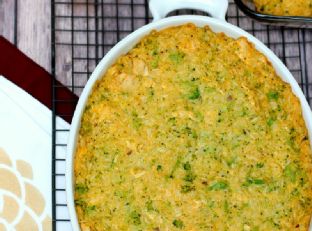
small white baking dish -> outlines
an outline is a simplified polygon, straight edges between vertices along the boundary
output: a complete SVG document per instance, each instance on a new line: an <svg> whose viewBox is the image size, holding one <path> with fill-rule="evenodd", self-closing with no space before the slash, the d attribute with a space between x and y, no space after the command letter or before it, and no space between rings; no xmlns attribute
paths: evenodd
<svg viewBox="0 0 312 231"><path fill-rule="evenodd" d="M97 66L88 81L81 95L75 111L71 126L66 161L66 183L67 201L73 230L77 231L80 230L75 208L74 199L74 176L73 172L74 160L81 119L88 97L95 83L98 79L102 78L108 68L115 62L117 58L131 50L142 38L153 30L159 30L174 26L180 25L188 23L192 23L200 27L208 25L214 32L224 32L228 37L237 38L242 36L247 38L250 42L254 44L257 50L264 54L274 67L277 73L283 81L289 83L292 88L293 93L297 96L301 103L302 112L305 120L306 126L309 132L309 138L312 147L312 113L304 95L298 84L290 72L277 56L260 41L250 34L239 28L226 22L225 17L228 5L228 0L168 0L164 1L156 0L150 0L149 4L154 20L153 22L135 31L122 40L109 51ZM208 13L212 17L202 16L194 16L188 15L163 18L170 12L178 9L194 9L201 10ZM309 228L312 231L312 227Z"/></svg>

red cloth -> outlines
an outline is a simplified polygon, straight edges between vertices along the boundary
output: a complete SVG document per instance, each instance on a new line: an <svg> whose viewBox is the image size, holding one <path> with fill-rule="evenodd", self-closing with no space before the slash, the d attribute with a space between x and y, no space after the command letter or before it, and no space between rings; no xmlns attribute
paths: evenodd
<svg viewBox="0 0 312 231"><path fill-rule="evenodd" d="M24 54L2 36L0 36L0 75L2 75L12 82L23 89L35 98L52 110L53 103L52 96L52 89L55 91L55 98L58 102L55 105L55 110L57 114L70 123L78 100L78 97L56 80L55 79L54 88L52 88L52 83L53 78L50 74Z"/></svg>

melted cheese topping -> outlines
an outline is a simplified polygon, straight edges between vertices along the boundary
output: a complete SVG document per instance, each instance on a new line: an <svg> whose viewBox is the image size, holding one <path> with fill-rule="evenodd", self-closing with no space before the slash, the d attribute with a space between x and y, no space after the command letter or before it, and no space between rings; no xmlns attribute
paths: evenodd
<svg viewBox="0 0 312 231"><path fill-rule="evenodd" d="M293 94L289 85L281 81L266 58L253 47L245 38L233 39L221 33L214 33L207 27L199 28L189 24L152 33L141 40L128 54L121 56L94 87L83 114L75 160L75 202L82 231L97 230L148 230L155 231L178 230L307 230L312 210L312 192L311 151L299 101Z"/></svg>
<svg viewBox="0 0 312 231"><path fill-rule="evenodd" d="M301 16L312 17L312 0L254 0L254 1L257 11L263 13L271 15L286 16Z"/></svg>

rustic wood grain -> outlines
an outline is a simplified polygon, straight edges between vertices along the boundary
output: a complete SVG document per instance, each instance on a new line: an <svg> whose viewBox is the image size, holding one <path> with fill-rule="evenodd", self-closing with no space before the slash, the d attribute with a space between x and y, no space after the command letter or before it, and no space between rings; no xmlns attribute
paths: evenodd
<svg viewBox="0 0 312 231"><path fill-rule="evenodd" d="M15 1L13 0L0 0L0 35L4 36L7 39L12 43L14 43L14 31L15 31L14 27L15 13L15 8L14 10L15 5Z"/></svg>
<svg viewBox="0 0 312 231"><path fill-rule="evenodd" d="M54 20L55 34L55 77L71 89L75 94L79 95L98 61L113 47L116 42L136 29L146 24L146 9L144 5L145 0L56 0L63 3L55 4L55 16ZM16 45L32 59L49 71L51 70L51 10L50 0L0 0L0 33L14 44L16 38ZM253 21L238 11L232 0L229 0L228 21L253 34L263 42L284 61L312 103L312 30L306 30L286 29L282 32L280 28L268 27ZM67 207L59 205L56 209L56 219L61 219L56 225L56 230L70 230L70 222L65 221L68 217ZM66 201L59 199L65 197L65 191L57 191L55 201L59 204L66 204ZM65 159L60 153L56 145L56 158ZM15 15L15 1L17 5L17 15ZM64 185L64 177L59 181ZM57 173L64 173L58 168ZM53 133L58 137L59 132ZM285 47L282 42L288 43ZM16 28L18 34L14 33ZM58 188L65 189L64 186Z"/></svg>
<svg viewBox="0 0 312 231"><path fill-rule="evenodd" d="M82 89L96 64L118 40L146 23L145 14L144 0L82 0L76 1L60 0L64 3L55 5L55 21L54 25L56 29L55 37L56 47L55 72L56 78L73 90L76 94L80 95ZM0 0L0 33L13 42L16 37L18 47L37 63L49 71L51 70L51 6L50 0ZM238 26L251 33L262 41L285 62L305 92L311 99L312 93L312 63L311 59L312 49L312 30L306 30L304 35L301 30L287 29L281 31L279 27L269 27L267 32L266 26L256 22L247 17L235 7L232 0L230 0L230 6L228 12L228 22ZM17 2L17 35L14 34L15 10L15 2ZM283 42L289 43L283 47ZM98 4L103 2L107 5ZM115 31L118 27L119 32ZM130 21L132 16L134 20Z"/></svg>
<svg viewBox="0 0 312 231"><path fill-rule="evenodd" d="M55 56L57 57L55 60L55 66L59 68L55 68L55 74L60 82L67 86L72 86L72 51L71 46L65 45L57 45L55 48ZM62 32L58 31L55 35L55 43L70 43L72 38L72 34L70 31ZM66 29L71 28L71 18L55 18L55 29L57 30L62 29ZM55 15L71 15L72 9L71 5L61 5L61 7L55 7ZM69 88L72 90L74 88Z"/></svg>
<svg viewBox="0 0 312 231"><path fill-rule="evenodd" d="M20 49L45 69L50 72L51 68L51 5L50 0L18 0L17 27L17 47Z"/></svg>
<svg viewBox="0 0 312 231"><path fill-rule="evenodd" d="M50 0L0 0L0 34L6 38L15 45L28 56L49 72L51 69L51 13Z"/></svg>

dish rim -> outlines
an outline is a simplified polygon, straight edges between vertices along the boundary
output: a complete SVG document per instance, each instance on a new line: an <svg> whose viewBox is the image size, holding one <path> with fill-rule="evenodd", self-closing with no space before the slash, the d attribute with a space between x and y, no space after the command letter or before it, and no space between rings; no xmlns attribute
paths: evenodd
<svg viewBox="0 0 312 231"><path fill-rule="evenodd" d="M66 165L66 172L65 176L66 182L66 196L72 227L74 231L79 231L80 228L74 202L74 160L79 132L81 119L86 104L90 94L96 81L103 77L108 68L117 61L117 58L125 54L133 48L143 37L147 35L153 30L160 30L176 26L192 23L198 27L209 26L215 33L222 32L233 38L244 37L255 46L255 48L263 54L269 60L277 74L283 81L289 83L292 89L292 91L300 101L302 113L309 135L310 145L312 149L312 114L311 109L302 91L297 82L288 69L276 55L259 40L252 35L238 27L227 22L216 19L210 17L194 15L184 15L180 16L174 16L166 18L153 22L142 27L133 32L115 45L102 59L96 67L82 92L75 110L70 130L67 148ZM312 231L312 225L310 225L310 231Z"/></svg>
<svg viewBox="0 0 312 231"><path fill-rule="evenodd" d="M246 15L255 20L273 25L287 26L294 27L305 27L312 28L312 17L300 16L282 16L260 13L254 10L247 6L244 2L244 0L234 0L234 1L240 10Z"/></svg>

